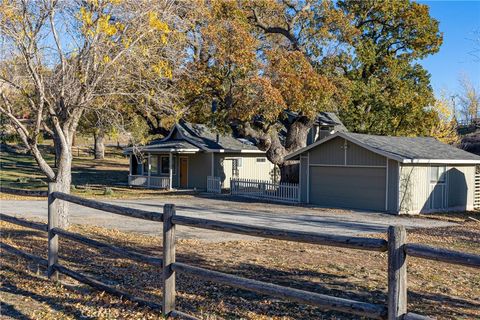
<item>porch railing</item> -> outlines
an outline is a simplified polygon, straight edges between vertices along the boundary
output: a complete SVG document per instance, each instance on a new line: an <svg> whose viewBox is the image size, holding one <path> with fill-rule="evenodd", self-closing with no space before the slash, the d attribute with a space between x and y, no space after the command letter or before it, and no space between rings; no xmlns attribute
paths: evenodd
<svg viewBox="0 0 480 320"><path fill-rule="evenodd" d="M221 193L221 187L222 183L220 177L212 176L208 176L207 179L207 192L216 193Z"/></svg>
<svg viewBox="0 0 480 320"><path fill-rule="evenodd" d="M275 183L263 180L247 179L240 179L236 178L230 180L230 186L231 194L241 196L260 199L265 199L279 202L296 203L300 202L300 190L298 184L288 183Z"/></svg>
<svg viewBox="0 0 480 320"><path fill-rule="evenodd" d="M137 186L153 188L160 188L165 189L169 188L169 178L167 177L150 176L138 175L129 175L128 178L128 184L131 186Z"/></svg>

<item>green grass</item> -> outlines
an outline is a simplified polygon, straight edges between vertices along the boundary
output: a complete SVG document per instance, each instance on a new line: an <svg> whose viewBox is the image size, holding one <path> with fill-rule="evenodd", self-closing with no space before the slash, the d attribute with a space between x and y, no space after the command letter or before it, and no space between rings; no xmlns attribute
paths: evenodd
<svg viewBox="0 0 480 320"><path fill-rule="evenodd" d="M111 198L120 198L134 196L155 196L162 192L158 190L132 189L126 186L128 179L129 166L128 159L122 155L122 150L115 148L107 148L106 152L107 158L100 160L94 160L92 155L87 154L83 152L78 153L74 147L73 154L74 154L72 168L72 193L84 196L99 196ZM35 191L47 191L47 180L44 174L40 170L33 157L27 154L18 153L2 150L0 156L0 185L5 188ZM39 147L47 162L53 167L54 161L53 149L50 145L46 144Z"/></svg>

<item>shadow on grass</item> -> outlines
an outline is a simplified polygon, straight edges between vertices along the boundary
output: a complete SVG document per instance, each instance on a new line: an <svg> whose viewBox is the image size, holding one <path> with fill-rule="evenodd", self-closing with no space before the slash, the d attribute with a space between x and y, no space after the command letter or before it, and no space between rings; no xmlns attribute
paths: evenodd
<svg viewBox="0 0 480 320"><path fill-rule="evenodd" d="M317 293L360 301L386 305L386 284L379 280L360 279L356 273L359 266L354 265L344 274L337 274L330 272L322 272L319 265L309 269L292 267L281 269L259 265L247 261L231 263L219 263L202 255L193 248L178 246L176 257L178 261L209 269ZM358 317L302 305L202 280L183 274L177 274L178 309L191 313L215 314L221 317L234 318L239 317L238 312L245 316L248 310L269 316L284 317L292 317L304 319L357 319ZM161 301L161 268L133 262L120 258L107 252L89 248L63 239L60 244L61 263L75 270L93 276L99 280L151 301ZM408 297L415 306L414 312L426 315L448 317L475 317L474 310L480 307L477 303L439 293L432 294L409 290ZM4 228L10 239L14 240L16 246L38 255L45 256L45 232L29 231ZM7 279L7 285L1 289L13 293L30 297L38 301L48 303L54 310L62 310L76 317L80 316L76 310L65 307L79 301L61 298L57 299L44 296L18 288L11 279ZM121 240L123 246L152 255L160 256L162 248L159 242L140 244ZM108 242L115 240L104 235L93 237ZM18 277L32 277L25 272L19 272ZM453 311L451 307L461 307Z"/></svg>

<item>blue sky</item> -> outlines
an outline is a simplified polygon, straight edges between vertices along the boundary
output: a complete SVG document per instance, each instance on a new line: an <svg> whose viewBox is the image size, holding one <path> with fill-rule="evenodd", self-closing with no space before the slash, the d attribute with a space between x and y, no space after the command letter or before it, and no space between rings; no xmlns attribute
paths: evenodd
<svg viewBox="0 0 480 320"><path fill-rule="evenodd" d="M430 6L430 14L440 22L440 29L443 33L444 38L443 44L437 54L428 57L420 62L431 74L431 83L437 96L442 90L446 90L451 94L459 91L459 78L463 75L468 76L478 89L480 86L480 0L476 1L449 1L419 0L419 2ZM477 38L477 44L472 40ZM476 52L476 57L472 54Z"/></svg>

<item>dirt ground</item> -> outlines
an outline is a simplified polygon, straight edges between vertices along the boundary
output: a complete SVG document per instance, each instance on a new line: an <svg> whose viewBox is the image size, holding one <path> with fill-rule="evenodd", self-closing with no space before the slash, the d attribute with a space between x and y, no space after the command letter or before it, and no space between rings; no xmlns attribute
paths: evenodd
<svg viewBox="0 0 480 320"><path fill-rule="evenodd" d="M250 278L334 296L381 304L386 303L386 254L346 249L286 242L273 240L235 241L220 243L208 243L196 240L179 240L177 247L177 261ZM0 278L0 299L2 303L2 319L161 319L159 311L139 307L132 303L94 290L69 278L62 277L62 284L53 284L46 280L44 270L26 260L2 251ZM186 275L177 274L177 309L203 319L356 319L356 317L289 302L196 279ZM409 258L408 264L409 306L410 311L443 319L474 319L480 317L480 273L475 269L413 258ZM98 279L149 300L161 302L161 269L130 261L65 240L60 240L60 262L75 270L80 270ZM428 244L480 254L480 223L466 221L461 217L456 219L462 225L442 228L409 230L408 241ZM159 238L87 226L72 226L71 230L104 241L154 255L160 255L162 245ZM2 241L24 251L46 257L46 235L42 232L28 229L0 221Z"/></svg>

